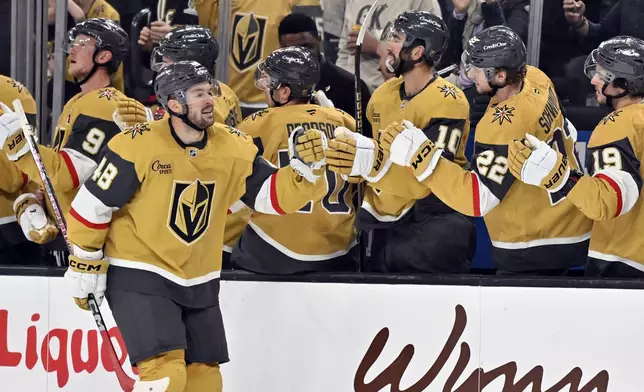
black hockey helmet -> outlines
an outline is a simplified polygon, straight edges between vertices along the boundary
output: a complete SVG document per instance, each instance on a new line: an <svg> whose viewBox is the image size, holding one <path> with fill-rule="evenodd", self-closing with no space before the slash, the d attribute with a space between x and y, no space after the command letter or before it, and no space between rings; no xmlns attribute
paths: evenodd
<svg viewBox="0 0 644 392"><path fill-rule="evenodd" d="M156 72L160 71L163 66L163 56L167 57L175 61L195 61L204 66L214 78L216 63L219 53L220 48L218 43L210 29L199 26L186 25L175 28L167 34L153 51L150 61L150 68Z"/></svg>
<svg viewBox="0 0 644 392"><path fill-rule="evenodd" d="M597 49L593 50L586 60L585 65L585 73L591 80L596 73L606 84L603 89L613 81L615 86L623 88L626 92L618 96L612 98L619 98L628 94L635 95L644 95L644 41L640 39L628 36L617 36L601 43ZM596 69L599 64L600 70Z"/></svg>
<svg viewBox="0 0 644 392"><path fill-rule="evenodd" d="M110 19L100 18L92 18L79 23L68 31L67 38L65 45L65 52L68 54L74 44L76 37L81 34L93 37L96 41L95 53L106 49L112 53L112 59L106 64L95 64L94 68L90 74L84 79L87 80L95 70L96 66L106 66L110 73L114 73L127 55L129 50L129 39L128 35L120 25Z"/></svg>
<svg viewBox="0 0 644 392"><path fill-rule="evenodd" d="M423 58L434 63L438 63L448 44L449 36L447 26L441 17L426 11L405 11L398 16L383 37L386 41L397 35L404 36L403 48L411 48L421 45L425 48Z"/></svg>
<svg viewBox="0 0 644 392"><path fill-rule="evenodd" d="M309 49L299 46L292 46L275 50L262 62L258 64L255 74L255 86L263 90L269 88L272 97L274 90L281 86L288 86L291 90L291 95L289 99L296 98L308 98L313 94L314 89L320 78L320 66L319 61L315 54Z"/></svg>
<svg viewBox="0 0 644 392"><path fill-rule="evenodd" d="M479 68L484 70L488 81L491 82L495 75L495 69L500 68L510 71L519 71L526 67L526 49L525 45L517 33L507 26L492 26L482 31L471 38L464 49L462 56L462 61L466 71L472 66Z"/></svg>
<svg viewBox="0 0 644 392"><path fill-rule="evenodd" d="M189 88L201 83L212 83L212 77L206 68L202 65L194 61L180 61L175 63L165 66L158 74L155 80L154 88L157 99L166 110L168 110L168 102L169 98L176 99L183 104L187 104L186 93Z"/></svg>

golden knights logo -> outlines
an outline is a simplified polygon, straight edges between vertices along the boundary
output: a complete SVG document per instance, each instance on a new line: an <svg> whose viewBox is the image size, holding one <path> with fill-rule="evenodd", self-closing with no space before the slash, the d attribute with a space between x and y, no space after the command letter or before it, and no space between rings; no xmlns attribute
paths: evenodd
<svg viewBox="0 0 644 392"><path fill-rule="evenodd" d="M25 87L19 82L15 80L6 80L8 81L6 82L11 84L13 88L17 89L19 93L23 93L22 92Z"/></svg>
<svg viewBox="0 0 644 392"><path fill-rule="evenodd" d="M616 119L622 112L620 109L609 114L605 117L602 120L602 124L605 125L610 121L614 123L615 121L616 123Z"/></svg>
<svg viewBox="0 0 644 392"><path fill-rule="evenodd" d="M268 19L265 17L257 16L251 13L245 14L238 13L234 15L233 25L232 44L231 48L233 63L239 72L243 72L252 67L263 57L262 54L266 30Z"/></svg>
<svg viewBox="0 0 644 392"><path fill-rule="evenodd" d="M457 97L456 87L452 86L443 85L438 87L439 91L444 94L444 98L446 98L450 96L454 99L458 98Z"/></svg>
<svg viewBox="0 0 644 392"><path fill-rule="evenodd" d="M150 129L147 123L138 123L128 128L127 128L124 133L130 135L133 140L137 135L143 135L143 133L150 130Z"/></svg>
<svg viewBox="0 0 644 392"><path fill-rule="evenodd" d="M495 112L494 111L492 122L498 121L501 126L506 120L508 123L512 123L512 117L514 117L513 112L516 108L505 105L503 106L498 106L494 108Z"/></svg>
<svg viewBox="0 0 644 392"><path fill-rule="evenodd" d="M185 244L189 246L199 240L209 227L210 216L211 212L215 189L215 182L203 182L198 179L193 182L185 182L175 181L171 202L168 226L175 236Z"/></svg>
<svg viewBox="0 0 644 392"><path fill-rule="evenodd" d="M106 98L108 101L112 99L116 99L116 93L112 90L107 89L103 89L99 91L99 99Z"/></svg>

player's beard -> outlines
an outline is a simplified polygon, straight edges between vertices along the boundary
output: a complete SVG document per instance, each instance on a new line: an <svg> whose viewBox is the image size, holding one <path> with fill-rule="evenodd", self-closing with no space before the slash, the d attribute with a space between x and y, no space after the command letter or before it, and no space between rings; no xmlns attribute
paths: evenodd
<svg viewBox="0 0 644 392"><path fill-rule="evenodd" d="M188 117L189 121L190 121L200 129L206 129L214 124L214 106L208 106L210 107L203 108L200 112Z"/></svg>
<svg viewBox="0 0 644 392"><path fill-rule="evenodd" d="M396 77L399 77L412 70L413 70L414 66L416 62L405 60L400 57L400 55L396 56L394 54L390 53L385 61L385 66L386 64L387 69L390 73L394 73Z"/></svg>

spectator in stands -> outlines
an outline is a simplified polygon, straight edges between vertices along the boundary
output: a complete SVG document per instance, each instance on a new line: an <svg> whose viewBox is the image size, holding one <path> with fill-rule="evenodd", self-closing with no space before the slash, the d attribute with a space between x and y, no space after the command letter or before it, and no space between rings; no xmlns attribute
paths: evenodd
<svg viewBox="0 0 644 392"><path fill-rule="evenodd" d="M168 0L164 11L157 8L158 0L143 0L144 5L150 9L150 25L142 28L139 37L138 44L147 50L151 50L153 45L158 45L168 32L178 25L187 25L198 24L198 20L196 11L191 5L191 0ZM164 14L159 16L159 11Z"/></svg>
<svg viewBox="0 0 644 392"><path fill-rule="evenodd" d="M335 64L338 56L340 36L342 32L342 28L345 11L346 0L321 0L321 4L323 12L324 40L324 54L327 60Z"/></svg>
<svg viewBox="0 0 644 392"><path fill-rule="evenodd" d="M581 37L590 45L594 47L599 43L615 36L625 35L637 38L644 38L644 2L637 0L621 0L615 4L599 23L595 23L591 22L584 16L586 7L583 1L569 0L564 0L563 7L567 21L570 23L572 32Z"/></svg>
<svg viewBox="0 0 644 392"><path fill-rule="evenodd" d="M279 39L281 47L302 46L312 50L318 57L320 63L321 77L314 89L324 91L327 97L332 101L335 107L343 110L355 118L355 94L352 93L354 84L354 76L326 59L320 50L321 40L314 20L305 14L293 13L284 18L278 28ZM364 114L370 97L370 93L365 83L361 79L360 84L362 92L362 110ZM371 129L369 123L364 121L364 133L371 136Z"/></svg>
<svg viewBox="0 0 644 392"><path fill-rule="evenodd" d="M346 0L343 26L339 46L338 58L336 64L347 71L353 73L355 66L355 46L358 31L353 27L367 23L367 32L363 42L360 66L361 76L372 93L385 79L380 71L380 57L378 53L379 43L382 33L395 18L404 11L427 11L442 17L441 10L437 0L382 0L378 3L377 8L370 21L362 20L373 3L373 0Z"/></svg>
<svg viewBox="0 0 644 392"><path fill-rule="evenodd" d="M591 22L586 16L588 12L586 4L582 1L570 0L563 0L563 11L565 18L569 25L570 35L582 51L570 60L565 67L566 95L572 103L582 105L596 105L595 94L584 75L583 67L587 54L601 42L615 36L626 35L638 38L644 38L644 2L639 0L621 0L614 4L598 23ZM599 11L598 4L593 4L595 11ZM598 18L599 12L593 12Z"/></svg>

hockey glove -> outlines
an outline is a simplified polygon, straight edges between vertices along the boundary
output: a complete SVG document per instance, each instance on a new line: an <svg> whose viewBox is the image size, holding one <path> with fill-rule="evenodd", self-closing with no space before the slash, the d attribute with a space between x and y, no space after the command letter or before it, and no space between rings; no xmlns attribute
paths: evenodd
<svg viewBox="0 0 644 392"><path fill-rule="evenodd" d="M314 101L319 105L323 107L327 107L334 108L334 104L333 103L325 94L322 90L316 90L314 94Z"/></svg>
<svg viewBox="0 0 644 392"><path fill-rule="evenodd" d="M551 148L548 144L529 134L525 134L526 138L520 141L516 140L510 143L509 148L509 157L508 162L511 173L518 179L527 184L538 186L547 190L552 193L559 191L567 181L570 175L570 168L562 154Z"/></svg>
<svg viewBox="0 0 644 392"><path fill-rule="evenodd" d="M124 96L119 96L117 109L113 112L113 119L122 131L123 130L138 123L142 123L154 120L151 110L138 101L134 99Z"/></svg>
<svg viewBox="0 0 644 392"><path fill-rule="evenodd" d="M85 310L90 310L88 303L88 294L93 293L99 307L101 305L106 288L107 271L110 263L103 256L102 250L99 250L91 252L74 245L73 249L74 255L69 255L69 266L64 276L69 285L72 289L72 293L76 305Z"/></svg>
<svg viewBox="0 0 644 392"><path fill-rule="evenodd" d="M55 239L58 234L58 229L53 221L49 219L42 206L39 202L35 194L30 193L26 193L19 196L15 201L13 205L17 220L26 238L31 241L40 244L45 244Z"/></svg>
<svg viewBox="0 0 644 392"><path fill-rule="evenodd" d="M324 153L328 145L326 137L322 132L313 129L306 131L301 127L297 127L291 134L288 140L290 165L297 173L308 181L314 183L323 174L325 164Z"/></svg>
<svg viewBox="0 0 644 392"><path fill-rule="evenodd" d="M377 182L385 175L391 165L389 158L389 154L384 151L376 141L367 137L351 131L344 127L339 127L335 129L335 139L329 141L329 148L327 152L327 165L330 170L343 175L350 176L359 176L370 182Z"/></svg>
<svg viewBox="0 0 644 392"><path fill-rule="evenodd" d="M30 152L25 135L23 132L19 116L10 108L0 101L0 108L3 112L2 116L0 116L0 139L4 139L3 149L10 161L16 161L24 155Z"/></svg>
<svg viewBox="0 0 644 392"><path fill-rule="evenodd" d="M425 135L423 131L416 127L410 121L404 120L402 125L395 122L387 126L385 130L381 132L380 139L380 143L383 148L389 152L391 161L396 164L403 166L411 166L412 170L418 181L422 181L431 175L439 160L443 150L439 148Z"/></svg>

